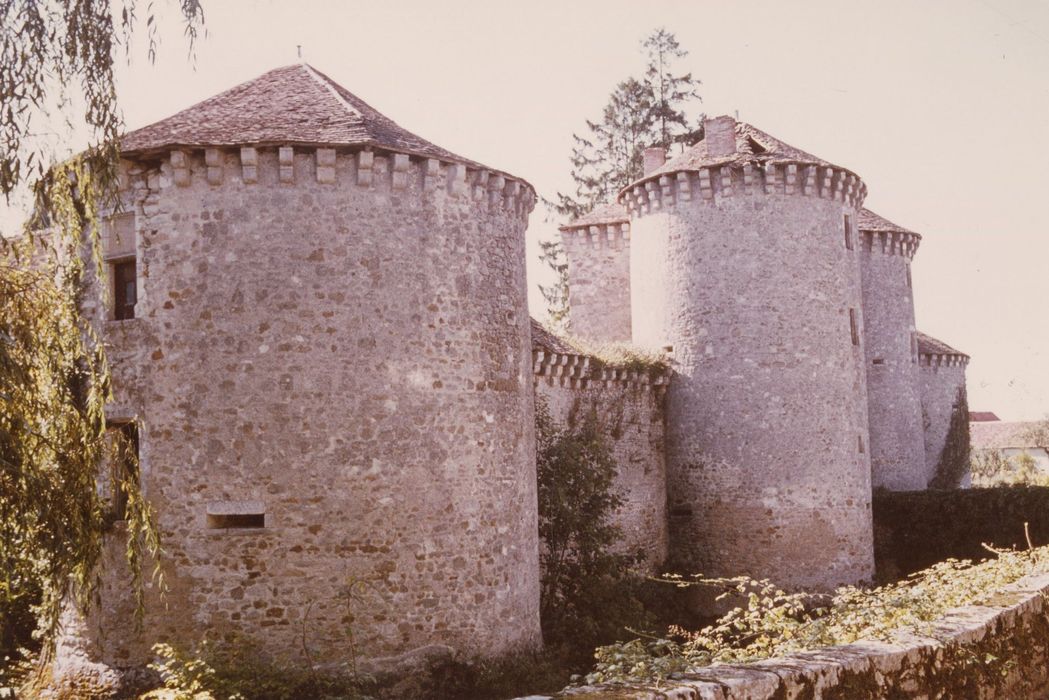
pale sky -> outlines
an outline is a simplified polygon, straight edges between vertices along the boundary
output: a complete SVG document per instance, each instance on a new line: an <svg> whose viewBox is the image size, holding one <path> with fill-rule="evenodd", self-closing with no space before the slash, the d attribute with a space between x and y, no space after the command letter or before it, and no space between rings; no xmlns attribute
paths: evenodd
<svg viewBox="0 0 1049 700"><path fill-rule="evenodd" d="M788 143L857 172L869 187L868 208L924 236L913 267L918 328L972 355L968 373L970 407L1013 420L1039 418L1049 412L1049 241L1049 88L1049 3L1044 0L945 0L669 2L632 0L343 2L203 0L208 35L197 44L195 68L189 63L172 2L155 3L168 17L161 22L162 43L155 66L139 50L118 73L118 90L129 129L143 126L277 66L297 62L296 45L302 44L305 60L408 129L458 154L526 178L545 197L571 186L568 171L572 134L598 115L615 83L644 69L638 41L659 25L671 30L690 54L681 65L702 79L703 109L710 115L732 113ZM537 241L557 233L538 208L529 225L530 304L539 317Z"/></svg>

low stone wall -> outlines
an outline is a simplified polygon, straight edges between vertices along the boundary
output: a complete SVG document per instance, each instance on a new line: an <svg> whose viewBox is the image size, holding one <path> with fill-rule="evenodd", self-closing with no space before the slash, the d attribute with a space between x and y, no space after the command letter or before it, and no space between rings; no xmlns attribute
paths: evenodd
<svg viewBox="0 0 1049 700"><path fill-rule="evenodd" d="M696 673L680 675L656 686L613 686L576 688L555 696L562 699L649 700L857 700L881 698L945 698L973 700L1004 698L1012 700L1049 697L1049 573L1026 578L991 596L984 604L954 609L922 636L905 635L893 643L866 641L743 665L714 665Z"/></svg>
<svg viewBox="0 0 1049 700"><path fill-rule="evenodd" d="M875 535L875 557L878 581L893 581L949 558L979 560L991 556L981 544L986 543L999 548L1027 548L1023 523L1028 522L1032 542L1036 546L1049 544L1049 487L1024 487L1020 486L958 490L903 492L875 492L873 500L873 516Z"/></svg>

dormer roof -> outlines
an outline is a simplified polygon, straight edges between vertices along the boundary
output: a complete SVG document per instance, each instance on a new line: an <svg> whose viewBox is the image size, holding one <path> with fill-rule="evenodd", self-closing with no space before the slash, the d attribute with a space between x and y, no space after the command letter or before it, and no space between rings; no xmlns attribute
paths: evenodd
<svg viewBox="0 0 1049 700"><path fill-rule="evenodd" d="M308 64L302 63L277 68L205 100L162 120L126 134L121 141L122 155L131 157L174 149L233 146L304 146L327 147L352 146L369 147L459 163L483 169L487 167L442 148L408 131Z"/></svg>

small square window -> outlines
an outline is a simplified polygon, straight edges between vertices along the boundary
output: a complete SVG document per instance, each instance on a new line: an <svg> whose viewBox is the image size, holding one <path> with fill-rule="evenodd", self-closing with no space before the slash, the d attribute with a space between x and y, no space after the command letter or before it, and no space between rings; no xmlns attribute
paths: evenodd
<svg viewBox="0 0 1049 700"><path fill-rule="evenodd" d="M206 524L209 529L258 529L266 527L265 503L259 501L222 501L208 504L206 510Z"/></svg>
<svg viewBox="0 0 1049 700"><path fill-rule="evenodd" d="M228 514L208 514L208 528L217 529L246 528L263 528L265 525L265 515L262 513L232 513Z"/></svg>
<svg viewBox="0 0 1049 700"><path fill-rule="evenodd" d="M119 320L131 319L135 317L135 306L137 302L137 276L136 261L132 259L115 261L112 265L114 312L114 319Z"/></svg>

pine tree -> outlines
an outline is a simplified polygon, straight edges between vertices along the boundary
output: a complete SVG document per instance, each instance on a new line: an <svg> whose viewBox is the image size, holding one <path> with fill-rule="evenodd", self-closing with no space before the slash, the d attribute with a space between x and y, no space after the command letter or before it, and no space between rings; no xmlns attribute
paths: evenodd
<svg viewBox="0 0 1049 700"><path fill-rule="evenodd" d="M687 56L672 33L660 27L640 43L646 56L646 71L642 79L631 77L616 85L598 121L586 120L586 135L573 134L575 144L571 154L572 176L576 186L573 194L557 193L555 202L547 202L547 207L563 221L581 217L599 205L613 200L619 191L643 175L644 150L657 145L668 151L673 144L690 145L702 138L702 115L697 115L693 128L689 126L689 112L700 100L697 87L702 83L690 73L675 73L675 62ZM564 328L568 318L568 265L560 242L543 242L541 260L557 273L557 282L548 286L540 285L540 290L547 303L550 321L557 328Z"/></svg>
<svg viewBox="0 0 1049 700"><path fill-rule="evenodd" d="M702 101L696 88L702 83L689 73L674 76L673 66L674 60L685 58L689 53L681 48L675 36L664 28L659 28L641 43L647 53L648 65L646 73L646 81L651 87L653 94L651 117L657 130L658 138L656 143L668 151L674 142L692 144L701 137L701 119L695 129L689 129L687 110L695 102Z"/></svg>
<svg viewBox="0 0 1049 700"><path fill-rule="evenodd" d="M571 155L572 177L576 185L574 195L558 193L553 209L562 217L577 218L592 210L597 205L611 200L623 187L642 176L644 149L656 146L668 149L675 143L689 145L702 137L701 116L694 127L689 126L688 110L701 100L697 90L701 83L689 73L675 73L675 62L689 54L681 48L673 34L661 28L641 42L646 56L646 71L642 79L630 77L616 85L598 121L587 120L586 135L573 134L575 145Z"/></svg>

